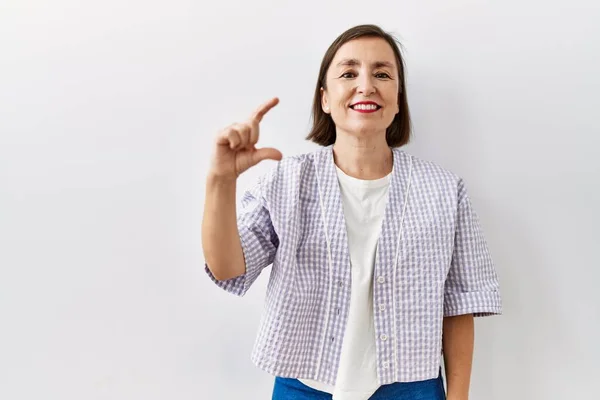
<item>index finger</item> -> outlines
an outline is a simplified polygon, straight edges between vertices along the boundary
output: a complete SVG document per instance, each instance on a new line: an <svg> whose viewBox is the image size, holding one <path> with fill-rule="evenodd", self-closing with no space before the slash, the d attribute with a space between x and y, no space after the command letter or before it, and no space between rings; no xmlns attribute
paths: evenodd
<svg viewBox="0 0 600 400"><path fill-rule="evenodd" d="M252 115L252 119L256 121L257 122L261 122L262 119L266 113L279 103L279 98L275 97L270 100L264 103L259 107L256 110Z"/></svg>

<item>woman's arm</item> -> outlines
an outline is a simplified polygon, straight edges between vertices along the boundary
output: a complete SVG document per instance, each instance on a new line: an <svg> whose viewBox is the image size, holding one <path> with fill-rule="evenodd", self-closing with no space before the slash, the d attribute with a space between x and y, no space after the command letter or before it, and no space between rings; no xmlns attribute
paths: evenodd
<svg viewBox="0 0 600 400"><path fill-rule="evenodd" d="M457 316L445 317L443 323L443 351L447 384L447 400L468 400L472 365L474 342L474 319L473 314L467 314Z"/></svg>
<svg viewBox="0 0 600 400"><path fill-rule="evenodd" d="M236 199L236 180L228 182L212 177L208 177L206 185L206 195L202 227L202 244L204 256L208 267L217 280L227 280L245 274L246 266L237 226Z"/></svg>
<svg viewBox="0 0 600 400"><path fill-rule="evenodd" d="M236 183L238 176L265 159L281 160L282 156L278 150L271 148L255 148L259 138L259 124L266 113L280 102L276 97L258 107L247 122L234 124L224 129L218 134L214 144L214 151L206 182L206 195L202 226L202 247L207 266L215 278L220 281L231 279L245 274L247 268L237 224L236 197Z"/></svg>

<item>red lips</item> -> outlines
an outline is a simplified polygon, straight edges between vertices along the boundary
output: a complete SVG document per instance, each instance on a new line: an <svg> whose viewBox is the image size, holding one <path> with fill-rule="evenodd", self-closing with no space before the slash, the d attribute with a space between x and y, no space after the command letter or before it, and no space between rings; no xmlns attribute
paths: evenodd
<svg viewBox="0 0 600 400"><path fill-rule="evenodd" d="M376 103L372 101L361 101L351 105L350 108L354 110L355 111L362 113L372 113L378 111L381 107Z"/></svg>

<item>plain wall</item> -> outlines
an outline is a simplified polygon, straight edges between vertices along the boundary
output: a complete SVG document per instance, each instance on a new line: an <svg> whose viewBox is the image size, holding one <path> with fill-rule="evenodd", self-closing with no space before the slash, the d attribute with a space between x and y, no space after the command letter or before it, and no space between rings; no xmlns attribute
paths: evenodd
<svg viewBox="0 0 600 400"><path fill-rule="evenodd" d="M264 120L260 144L294 155L317 148L304 140L320 59L331 42L347 27L372 22L397 35L405 47L409 98L415 138L405 151L445 166L465 179L497 265L503 297L504 316L477 320L471 400L592 398L598 390L600 279L600 121L600 6L596 0L548 1L302 1L105 1L101 2L4 0L0 2L0 399L268 399L274 379L249 361L262 309L270 267L242 299L219 290L204 274L200 232L206 171L214 135L221 127L246 118L259 104L275 95L282 101ZM239 194L274 164L267 161L241 177Z"/></svg>

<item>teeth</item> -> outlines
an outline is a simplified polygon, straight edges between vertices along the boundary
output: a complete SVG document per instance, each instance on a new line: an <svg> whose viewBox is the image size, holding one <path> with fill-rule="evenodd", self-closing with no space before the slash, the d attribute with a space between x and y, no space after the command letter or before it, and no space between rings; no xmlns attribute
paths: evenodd
<svg viewBox="0 0 600 400"><path fill-rule="evenodd" d="M361 104L359 104L352 107L352 108L356 110L376 110L378 106L369 104L370 105Z"/></svg>

